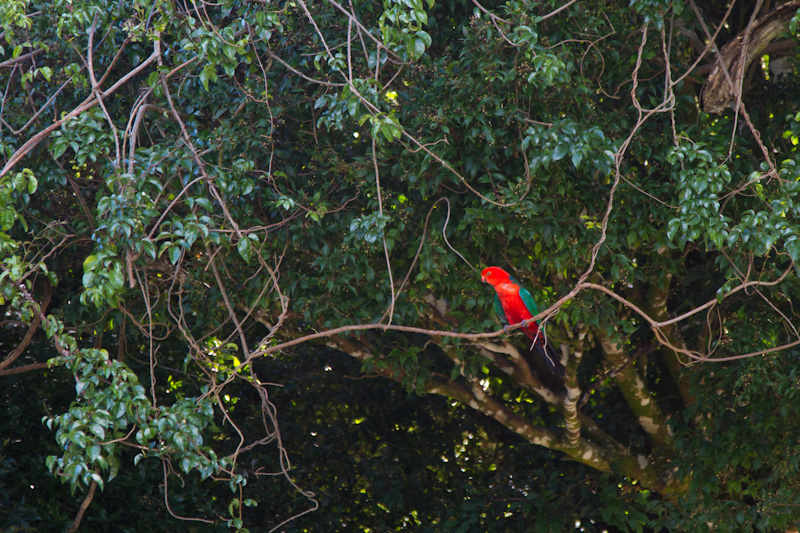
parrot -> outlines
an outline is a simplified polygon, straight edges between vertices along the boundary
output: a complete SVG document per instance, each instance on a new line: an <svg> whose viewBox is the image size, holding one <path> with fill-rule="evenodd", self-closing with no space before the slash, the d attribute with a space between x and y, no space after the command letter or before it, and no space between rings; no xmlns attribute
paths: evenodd
<svg viewBox="0 0 800 533"><path fill-rule="evenodd" d="M510 325L514 325L531 318L539 313L538 307L529 291L522 287L509 273L498 267L491 266L482 271L481 280L493 286L497 294L494 303L494 308L500 319ZM551 371L557 376L563 380L565 374L564 369L556 352L552 346L546 339L537 322L533 321L521 329L532 342L535 349Z"/></svg>

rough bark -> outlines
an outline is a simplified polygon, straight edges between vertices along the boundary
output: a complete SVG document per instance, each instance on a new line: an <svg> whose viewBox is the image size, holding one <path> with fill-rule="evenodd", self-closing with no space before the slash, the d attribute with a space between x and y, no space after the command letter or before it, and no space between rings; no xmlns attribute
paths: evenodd
<svg viewBox="0 0 800 533"><path fill-rule="evenodd" d="M565 430L545 428L522 416L494 397L480 385L479 380L465 378L454 381L435 375L425 388L426 393L442 395L493 419L531 443L558 452L564 453L568 459L579 462L603 472L615 472L638 482L641 487L656 491L668 497L682 490L680 484L670 476L670 471L662 456L649 457L634 453L607 434L592 420L580 411L576 405L569 406L569 382L567 397L543 397L542 401L550 400L560 404L565 417ZM375 355L373 348L360 340L336 336L330 338L329 344L362 361L369 359ZM522 372L515 365L501 357L495 357L499 369L510 378L527 381ZM387 361L387 367L375 371L379 375L401 383L404 379L405 372ZM574 349L569 358L567 367L573 376L583 352L579 349L576 357ZM575 379L575 395L581 396ZM487 346L481 349L491 354Z"/></svg>
<svg viewBox="0 0 800 533"><path fill-rule="evenodd" d="M38 306L38 311L34 316L25 335L17 347L8 354L0 363L0 375L8 375L46 367L46 363L36 363L14 368L8 368L11 364L23 354L25 350L32 340L34 335L38 330L41 324L43 315L49 306L52 295L52 288L48 282L45 282L44 294L41 302Z"/></svg>
<svg viewBox="0 0 800 533"><path fill-rule="evenodd" d="M663 345L659 349L677 388L684 405L688 406L694 402L690 392L688 376L684 370L684 366L676 352ZM644 308L651 318L658 322L664 322L670 318L667 307L667 301L672 275L668 273L662 283L651 287L648 292L647 301ZM678 330L677 325L673 324L661 328L661 332L665 335L671 345L682 348L686 347L685 343Z"/></svg>
<svg viewBox="0 0 800 533"><path fill-rule="evenodd" d="M534 376L527 362L520 351L514 346L507 342L497 343L484 342L479 344L481 355L492 361L498 369L511 377L519 386L536 394L547 403L554 405L559 402L559 397ZM510 362L497 354L505 354L512 358Z"/></svg>
<svg viewBox="0 0 800 533"><path fill-rule="evenodd" d="M577 369L582 358L584 350L585 331L581 331L576 340L572 344L572 354L568 354L566 345L562 345L563 355L561 359L566 361L565 369L566 377L565 381L566 393L563 402L563 412L565 423L565 431L567 440L570 445L577 443L580 437L582 423L578 403L581 397L581 392L577 376Z"/></svg>
<svg viewBox="0 0 800 533"><path fill-rule="evenodd" d="M721 114L732 104L740 101L744 77L752 61L761 54L770 43L788 28L789 23L800 7L800 0L793 0L772 10L754 21L734 39L723 47L717 56L717 60L704 86L701 96L703 110L709 113Z"/></svg>
<svg viewBox="0 0 800 533"><path fill-rule="evenodd" d="M642 428L647 434L658 456L669 458L675 455L674 443L664 414L654 400L654 397L634 365L626 364L628 358L626 349L618 342L608 337L604 331L598 329L594 332L600 342L607 360L615 368L619 369L614 376L619 389Z"/></svg>

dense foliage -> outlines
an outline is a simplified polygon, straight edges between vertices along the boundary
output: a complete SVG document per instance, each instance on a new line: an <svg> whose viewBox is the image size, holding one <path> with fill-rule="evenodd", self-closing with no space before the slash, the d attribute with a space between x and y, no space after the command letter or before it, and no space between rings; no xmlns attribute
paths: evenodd
<svg viewBox="0 0 800 533"><path fill-rule="evenodd" d="M575 2L387 0L379 2L221 0L213 3L160 0L7 0L0 4L0 311L0 529L21 530L151 530L420 531L678 530L786 528L800 521L797 345L800 242L800 97L794 72L796 19L746 0L726 5L691 1ZM563 385L535 362L518 331L499 331L491 288L480 284L480 270L491 264L510 270L538 299L548 339L562 349L567 375ZM765 39L755 60L729 72L732 98L705 80L723 43ZM714 98L730 104L721 114L705 113Z"/></svg>

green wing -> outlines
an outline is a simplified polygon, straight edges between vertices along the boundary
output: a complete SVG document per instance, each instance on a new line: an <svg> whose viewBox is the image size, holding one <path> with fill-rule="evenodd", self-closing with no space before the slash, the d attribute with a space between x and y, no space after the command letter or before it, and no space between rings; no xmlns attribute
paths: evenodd
<svg viewBox="0 0 800 533"><path fill-rule="evenodd" d="M509 323L506 317L501 303L497 294L494 301L494 308L496 313L499 317L503 323Z"/></svg>
<svg viewBox="0 0 800 533"><path fill-rule="evenodd" d="M525 305L532 316L536 316L539 312L538 307L534 299L530 293L524 288L520 286L519 294Z"/></svg>
<svg viewBox="0 0 800 533"><path fill-rule="evenodd" d="M528 290L523 287L517 280L510 276L510 280L515 283L519 286L519 295L525 305L532 316L536 316L539 312L538 307L533 297ZM500 303L498 302L500 301L496 302L496 306Z"/></svg>

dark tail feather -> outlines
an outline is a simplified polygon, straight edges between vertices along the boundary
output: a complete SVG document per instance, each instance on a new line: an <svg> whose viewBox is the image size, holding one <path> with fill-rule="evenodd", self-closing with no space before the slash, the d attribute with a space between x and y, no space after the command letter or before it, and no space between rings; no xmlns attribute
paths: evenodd
<svg viewBox="0 0 800 533"><path fill-rule="evenodd" d="M556 374L562 381L565 377L565 371L560 361L560 359L557 353L550 343L542 339L540 339L533 344L536 350L555 376Z"/></svg>

